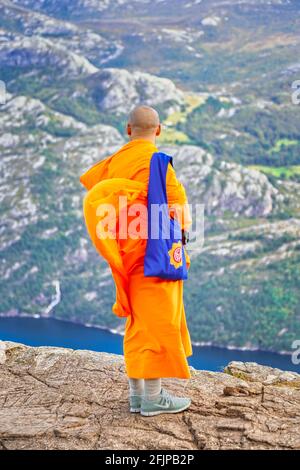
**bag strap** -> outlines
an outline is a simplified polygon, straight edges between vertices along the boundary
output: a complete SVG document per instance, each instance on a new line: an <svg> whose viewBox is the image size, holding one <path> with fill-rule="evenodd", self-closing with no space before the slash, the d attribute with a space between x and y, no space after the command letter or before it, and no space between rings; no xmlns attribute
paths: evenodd
<svg viewBox="0 0 300 470"><path fill-rule="evenodd" d="M173 158L170 156L162 152L155 152L152 156L150 164L150 168L148 188L148 210L149 208L149 204L160 204L168 202L167 198L166 179L168 164L171 163L173 167Z"/></svg>

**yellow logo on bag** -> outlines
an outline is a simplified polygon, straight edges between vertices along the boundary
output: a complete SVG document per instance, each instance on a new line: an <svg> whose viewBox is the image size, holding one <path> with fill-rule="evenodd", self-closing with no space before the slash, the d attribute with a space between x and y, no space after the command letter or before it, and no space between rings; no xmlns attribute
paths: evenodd
<svg viewBox="0 0 300 470"><path fill-rule="evenodd" d="M172 264L176 269L182 266L182 246L181 242L174 242L171 249L168 251L170 258L170 264Z"/></svg>

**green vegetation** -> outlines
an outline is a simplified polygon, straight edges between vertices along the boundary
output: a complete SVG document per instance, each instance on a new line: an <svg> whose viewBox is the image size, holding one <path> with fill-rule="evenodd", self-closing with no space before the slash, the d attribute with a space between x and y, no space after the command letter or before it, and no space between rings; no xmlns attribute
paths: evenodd
<svg viewBox="0 0 300 470"><path fill-rule="evenodd" d="M298 123L300 119L300 108L294 107L279 108L274 105L262 110L254 106L245 106L237 108L232 115L224 116L220 115L220 111L233 108L232 104L222 102L218 99L210 98L202 105L193 110L187 117L186 123L179 125L181 129L192 139L200 145L204 141L210 144L213 153L229 160L233 160L239 163L281 167L286 166L294 166L300 163L300 145Z"/></svg>
<svg viewBox="0 0 300 470"><path fill-rule="evenodd" d="M299 180L300 178L300 165L281 167L274 167L262 165L253 165L248 167L250 168L261 171L266 174L274 176L275 178L286 179L292 179Z"/></svg>
<svg viewBox="0 0 300 470"><path fill-rule="evenodd" d="M185 100L180 109L168 115L165 103L156 103L165 130L158 144L196 144L213 154L215 168L220 170L219 162L226 160L263 172L284 198L267 217L250 217L245 213L236 218L229 209L220 216L209 215L205 220L205 250L192 261L189 279L185 289L186 310L192 339L222 346L257 347L270 350L290 350L292 340L300 338L300 269L299 230L290 231L291 218L300 218L299 188L300 178L300 107L291 102L291 82L300 78L295 59L299 50L300 18L295 4L234 5L228 2L221 7L224 13L216 26L201 26L198 19L206 16L208 6L203 2L197 6L170 8L170 2L159 2L154 10L151 3L136 2L136 18L125 3L118 6L118 19L114 9L103 10L97 24L97 16L86 10L75 11L71 1L66 6L57 2L56 10L49 13L65 18L76 17L82 31L88 27L112 42L120 42L123 47L121 54L106 63L101 63L102 54L93 61L99 67L122 67L130 71L140 70L172 79L185 94ZM29 109L22 123L12 115L9 129L3 130L16 135L22 140L18 146L0 147L3 158L3 198L0 211L3 220L2 235L11 230L11 243L2 247L1 312L17 311L32 314L44 312L55 294L54 281L59 279L62 297L52 314L62 319L81 321L115 328L121 321L110 311L115 297L115 289L106 265L96 253L90 242L84 245L87 236L78 196L83 197L78 179L84 168L94 157L94 153L79 155L64 148L65 140L78 134L75 128L64 127L52 111L63 113L88 126L110 124L124 134L126 117L103 111L100 106L105 90L97 75L72 77L65 70L47 65L47 57L35 66L7 66L1 63L0 80L4 80L10 93L36 98L46 105L45 120L40 119L38 127L36 114ZM37 208L36 218L28 222L26 209L16 229L14 208L20 208L26 197ZM24 25L16 18L7 19L0 17L0 26L6 34L24 34ZM51 35L64 40L70 39L73 50L80 47L72 31L63 34L59 25L57 34L53 25ZM219 15L219 6L213 2L209 7L209 15ZM126 83L117 90L118 97L126 96ZM214 177L211 171L203 182L210 186ZM82 141L91 147L99 143L87 141L91 136L85 135ZM36 169L35 163L42 154L46 160ZM86 293L97 293L93 301L87 301ZM42 2L46 12L52 2ZM224 189L224 180L220 179L220 187ZM275 237L273 223L278 230ZM218 252L224 242L224 251Z"/></svg>
<svg viewBox="0 0 300 470"><path fill-rule="evenodd" d="M290 350L292 341L300 336L299 312L298 308L300 301L299 285L300 279L300 254L291 259L273 263L268 266L257 266L251 269L245 269L225 270L225 275L213 277L206 281L201 281L201 273L205 274L210 266L203 266L203 259L200 266L198 260L194 261L190 276L189 287L185 294L189 323L192 327L192 338L198 341L209 342L220 345L241 347L246 345L268 350ZM197 312L194 310L197 304ZM284 330L285 334L279 334Z"/></svg>

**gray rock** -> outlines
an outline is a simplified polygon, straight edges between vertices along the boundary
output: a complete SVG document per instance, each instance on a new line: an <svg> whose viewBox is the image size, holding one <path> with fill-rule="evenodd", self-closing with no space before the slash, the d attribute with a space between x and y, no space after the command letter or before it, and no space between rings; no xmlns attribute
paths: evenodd
<svg viewBox="0 0 300 470"><path fill-rule="evenodd" d="M59 44L52 41L52 40L37 36L28 37L24 36L14 36L11 41L0 42L0 61L2 66L11 67L26 67L30 66L37 69L45 67L54 67L59 70L63 76L74 77L96 73L98 69L87 60L86 58L71 51Z"/></svg>
<svg viewBox="0 0 300 470"><path fill-rule="evenodd" d="M151 74L137 71L131 72L123 69L105 68L91 78L98 84L99 94L103 96L99 99L98 105L101 110L119 114L127 113L137 104L141 103L152 106L160 104L165 104L165 112L173 112L179 109L184 100L184 93L176 87L174 83L169 79L157 77Z"/></svg>
<svg viewBox="0 0 300 470"><path fill-rule="evenodd" d="M188 145L183 145L179 147L169 146L163 148L174 156L174 164L181 180L187 187L190 201L194 203L201 203L205 205L205 210L208 215L215 215L222 216L226 210L232 212L234 216L243 215L250 217L268 216L273 211L276 206L279 193L278 189L271 184L265 175L258 171L246 168L238 164L224 161L218 162L214 160L213 156L204 150L196 146Z"/></svg>
<svg viewBox="0 0 300 470"><path fill-rule="evenodd" d="M247 449L300 449L300 374L288 373L253 363L231 362L227 368L227 373L202 371L191 368L191 377L183 386L183 381L178 379L163 379L167 388L175 394L190 396L193 402L189 409L175 416L164 414L149 418L129 413L128 384L125 372L123 356L97 352L50 347L31 347L11 342L0 342L0 449L103 449L148 450ZM289 376L287 382L264 384L265 378L271 374L279 378Z"/></svg>

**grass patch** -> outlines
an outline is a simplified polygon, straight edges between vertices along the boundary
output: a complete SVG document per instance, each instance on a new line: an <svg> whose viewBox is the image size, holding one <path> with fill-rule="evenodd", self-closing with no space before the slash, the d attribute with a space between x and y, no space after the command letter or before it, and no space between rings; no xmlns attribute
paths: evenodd
<svg viewBox="0 0 300 470"><path fill-rule="evenodd" d="M277 140L274 146L270 151L273 152L279 152L281 151L283 147L287 147L297 145L298 143L298 141L285 138L286 139L281 139Z"/></svg>
<svg viewBox="0 0 300 470"><path fill-rule="evenodd" d="M185 144L190 143L190 139L189 138L184 132L171 128L167 128L162 130L162 134L159 138L159 143L161 144L168 143L181 144Z"/></svg>
<svg viewBox="0 0 300 470"><path fill-rule="evenodd" d="M274 176L276 178L285 178L289 179L294 177L296 176L300 176L300 165L285 166L275 167L263 165L251 165L247 168L263 172L265 174Z"/></svg>

